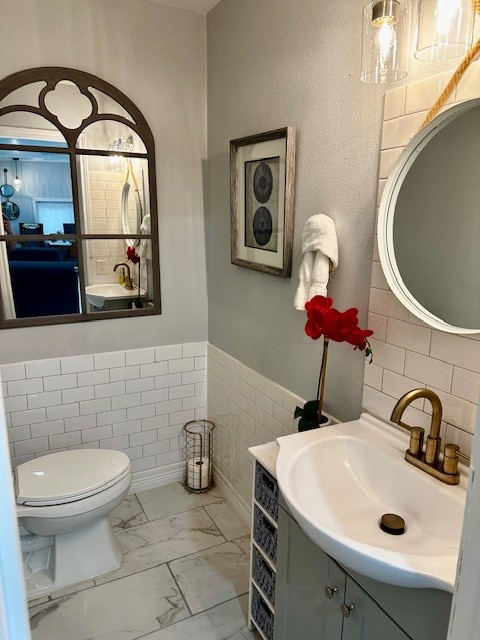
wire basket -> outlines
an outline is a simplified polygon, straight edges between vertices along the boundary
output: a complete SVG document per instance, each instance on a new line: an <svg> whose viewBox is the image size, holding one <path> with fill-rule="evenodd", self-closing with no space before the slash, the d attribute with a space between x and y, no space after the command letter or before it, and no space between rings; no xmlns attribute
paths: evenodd
<svg viewBox="0 0 480 640"><path fill-rule="evenodd" d="M215 426L213 422L206 420L196 420L188 422L184 425L184 429L186 438L186 462L185 487L190 491L201 493L209 490L212 485L213 430Z"/></svg>

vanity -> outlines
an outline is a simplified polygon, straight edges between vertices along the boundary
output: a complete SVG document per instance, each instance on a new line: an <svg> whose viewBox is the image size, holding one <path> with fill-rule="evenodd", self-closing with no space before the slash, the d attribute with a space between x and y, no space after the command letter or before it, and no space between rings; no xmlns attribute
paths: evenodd
<svg viewBox="0 0 480 640"><path fill-rule="evenodd" d="M280 438L274 443L249 449L256 460L253 510L252 563L249 627L257 629L265 640L311 640L315 638L329 640L443 640L447 634L466 495L466 475L463 467L459 486L448 486L406 462L404 458L409 439L407 433L368 414L363 414L358 420ZM389 512L397 513L405 519L404 535L391 535L380 528L381 515Z"/></svg>
<svg viewBox="0 0 480 640"><path fill-rule="evenodd" d="M310 540L287 510L280 505L278 554L276 608L274 640L304 640L316 638L328 640L442 640L446 639L452 597L450 593L432 589L410 589L385 584L365 577L340 565Z"/></svg>

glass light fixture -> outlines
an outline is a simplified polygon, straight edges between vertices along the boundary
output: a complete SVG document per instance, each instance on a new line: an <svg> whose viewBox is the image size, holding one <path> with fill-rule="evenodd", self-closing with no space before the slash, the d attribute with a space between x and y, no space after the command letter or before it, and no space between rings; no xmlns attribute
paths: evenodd
<svg viewBox="0 0 480 640"><path fill-rule="evenodd" d="M129 135L126 140L119 138L111 142L108 146L108 150L116 152L134 152L133 136ZM113 172L122 172L126 171L127 166L125 157L117 153L114 155L109 156L109 170Z"/></svg>
<svg viewBox="0 0 480 640"><path fill-rule="evenodd" d="M472 46L476 4L475 0L419 0L418 7L418 27L415 56L418 60L433 61L442 61L465 55Z"/></svg>
<svg viewBox="0 0 480 640"><path fill-rule="evenodd" d="M23 186L23 182L19 179L18 174L18 164L19 158L13 158L13 160L15 164L15 178L13 181L13 186L16 192L20 192Z"/></svg>
<svg viewBox="0 0 480 640"><path fill-rule="evenodd" d="M410 4L408 0L373 0L363 8L362 57L361 80L366 83L384 84L400 80L407 75L408 63L408 51L410 27Z"/></svg>

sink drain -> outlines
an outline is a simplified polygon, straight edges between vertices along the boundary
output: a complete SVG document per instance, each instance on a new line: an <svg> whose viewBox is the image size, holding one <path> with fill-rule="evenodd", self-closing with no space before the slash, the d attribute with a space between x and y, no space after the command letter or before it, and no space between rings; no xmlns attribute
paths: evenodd
<svg viewBox="0 0 480 640"><path fill-rule="evenodd" d="M405 521L400 515L394 514L389 513L382 515L380 522L380 528L386 533L393 535L402 535L405 531Z"/></svg>

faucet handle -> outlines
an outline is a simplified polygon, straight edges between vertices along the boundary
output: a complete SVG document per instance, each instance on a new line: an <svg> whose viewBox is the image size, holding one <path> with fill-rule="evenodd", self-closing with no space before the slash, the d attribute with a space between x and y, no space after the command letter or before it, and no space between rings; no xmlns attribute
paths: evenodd
<svg viewBox="0 0 480 640"><path fill-rule="evenodd" d="M425 433L424 429L420 427L411 427L410 434L410 439L409 452L414 456L418 457L422 454L423 448L424 433Z"/></svg>
<svg viewBox="0 0 480 640"><path fill-rule="evenodd" d="M458 460L459 446L454 444L445 444L444 451L443 469L444 473L451 475L456 475L458 472Z"/></svg>

